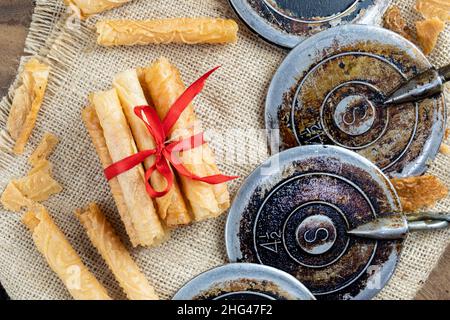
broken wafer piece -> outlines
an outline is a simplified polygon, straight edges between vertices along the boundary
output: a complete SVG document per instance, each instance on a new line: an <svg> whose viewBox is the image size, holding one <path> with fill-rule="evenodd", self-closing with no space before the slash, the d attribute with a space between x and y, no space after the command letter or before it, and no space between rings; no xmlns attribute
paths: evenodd
<svg viewBox="0 0 450 320"><path fill-rule="evenodd" d="M416 11L422 14L424 18L428 19L436 17L445 22L450 22L450 0L417 0L415 6Z"/></svg>
<svg viewBox="0 0 450 320"><path fill-rule="evenodd" d="M415 42L416 40L413 35L412 30L408 26L405 20L402 15L399 7L393 4L386 12L383 18L384 20L384 27L399 34L409 40Z"/></svg>
<svg viewBox="0 0 450 320"><path fill-rule="evenodd" d="M421 21L417 21L416 24L418 42L419 42L422 49L425 54L428 55L432 52L436 45L440 34L445 28L445 23L438 18L434 17Z"/></svg>
<svg viewBox="0 0 450 320"><path fill-rule="evenodd" d="M233 43L237 41L238 24L233 20L206 18L176 18L172 19L152 20L135 21L131 20L106 20L98 22L96 25L98 37L97 41L99 45L108 46L162 44L173 43L196 44L218 44Z"/></svg>
<svg viewBox="0 0 450 320"><path fill-rule="evenodd" d="M434 206L438 201L444 198L448 195L448 189L436 176L430 175L423 175L425 176L402 178L395 178L390 180L394 186L401 201L402 207L404 212L411 213L419 211L419 210Z"/></svg>
<svg viewBox="0 0 450 320"><path fill-rule="evenodd" d="M13 152L17 154L22 154L33 129L34 128L38 113L42 104L48 80L50 70L48 66L40 62L36 59L32 58L25 64L24 69L21 75L21 85L15 91L9 115L6 126L9 133L15 142Z"/></svg>
<svg viewBox="0 0 450 320"><path fill-rule="evenodd" d="M46 159L50 156L59 141L57 137L51 133L47 132L46 132L43 137L40 143L36 148L35 150L29 158L28 161L32 166L36 166L41 160Z"/></svg>
<svg viewBox="0 0 450 320"><path fill-rule="evenodd" d="M31 210L24 214L22 221L28 228L32 234L33 240L39 252L43 255L51 269L55 272L62 281L74 299L81 300L111 300L106 290L98 281L93 274L89 271L62 232L55 224L45 208L41 205L37 205Z"/></svg>
<svg viewBox="0 0 450 320"><path fill-rule="evenodd" d="M86 209L76 211L76 215L86 231L92 243L101 255L124 291L130 300L157 300L159 299L155 291L137 265L133 260L129 253L118 237L113 228L97 205L93 203L89 205Z"/></svg>
<svg viewBox="0 0 450 320"><path fill-rule="evenodd" d="M35 165L29 172L27 176L10 181L3 193L0 199L0 201L7 210L18 212L24 207L30 208L37 202L41 202L49 199L50 196L62 191L61 185L52 177L51 170L51 164L45 159L38 161Z"/></svg>
<svg viewBox="0 0 450 320"><path fill-rule="evenodd" d="M86 18L91 15L96 14L121 6L126 3L127 3L133 0L65 0L66 5L67 5L81 18Z"/></svg>

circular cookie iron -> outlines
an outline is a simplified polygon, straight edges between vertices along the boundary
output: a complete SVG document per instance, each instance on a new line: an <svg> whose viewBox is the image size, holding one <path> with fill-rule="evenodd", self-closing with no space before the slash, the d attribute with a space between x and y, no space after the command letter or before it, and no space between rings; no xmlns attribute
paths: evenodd
<svg viewBox="0 0 450 320"><path fill-rule="evenodd" d="M201 274L193 279L180 289L173 298L173 300L276 300L315 300L314 296L296 279L290 275L277 269L257 264L240 263L238 264L230 264L215 268Z"/></svg>
<svg viewBox="0 0 450 320"><path fill-rule="evenodd" d="M251 174L241 187L230 210L226 226L226 243L228 256L231 262L259 263L277 268L289 273L298 279L319 299L370 299L382 289L390 278L396 266L404 239L400 237L383 241L354 235L349 232L379 219L397 219L399 225L404 221L401 213L401 206L395 191L386 176L369 161L353 152L339 147L317 145L294 148L273 156Z"/></svg>
<svg viewBox="0 0 450 320"><path fill-rule="evenodd" d="M242 20L255 32L268 41L277 45L288 48L293 48L302 41L314 34L334 26L351 23L372 24L379 24L385 11L391 0L304 0L300 1L296 0L230 0L231 5Z"/></svg>
<svg viewBox="0 0 450 320"><path fill-rule="evenodd" d="M427 168L427 164L436 156L444 134L446 118L444 96L441 95L415 103L406 103L401 105L385 106L384 101L389 94L405 81L422 72L431 68L431 64L416 46L400 36L388 30L372 26L362 25L348 25L330 29L305 40L289 54L276 73L269 88L266 103L266 126L271 134L271 154L297 146L314 144L335 145L357 152L374 163L390 176L410 176L422 174Z"/></svg>

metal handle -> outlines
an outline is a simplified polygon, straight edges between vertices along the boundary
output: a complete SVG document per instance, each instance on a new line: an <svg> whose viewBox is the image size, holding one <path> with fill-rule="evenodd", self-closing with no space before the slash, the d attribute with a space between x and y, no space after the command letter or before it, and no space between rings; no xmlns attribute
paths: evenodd
<svg viewBox="0 0 450 320"><path fill-rule="evenodd" d="M438 71L440 75L444 80L444 82L450 81L450 65L446 65L448 66L440 67Z"/></svg>
<svg viewBox="0 0 450 320"><path fill-rule="evenodd" d="M410 232L419 231L429 231L445 229L449 227L449 223L446 221L429 220L427 221L417 221L409 222L408 225L408 229Z"/></svg>

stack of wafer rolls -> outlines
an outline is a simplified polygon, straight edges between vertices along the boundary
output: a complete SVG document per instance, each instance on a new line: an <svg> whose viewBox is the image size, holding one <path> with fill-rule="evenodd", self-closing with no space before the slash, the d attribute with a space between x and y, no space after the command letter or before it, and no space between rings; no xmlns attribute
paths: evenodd
<svg viewBox="0 0 450 320"><path fill-rule="evenodd" d="M182 94L186 89L178 69L174 66L165 58L161 58L148 67L141 70L141 76L158 114L161 119L165 117L172 105ZM180 176L183 192L190 206L196 221L200 221L217 216L224 212L230 205L230 199L226 183L216 185L212 185ZM181 161L189 171L201 177L213 175L220 173L215 161L214 155L208 145L204 144L205 145L180 153L180 157ZM191 103L181 115L171 130L169 137L170 140L176 140L189 137L201 132L202 128L197 119L194 111L194 107Z"/></svg>
<svg viewBox="0 0 450 320"><path fill-rule="evenodd" d="M139 165L123 173L117 177L117 181L120 188L120 194L115 197L116 203L118 199L121 199L120 206L125 205L121 215L126 216L124 222L133 245L152 246L156 245L167 238L167 232L158 217L151 198L147 194L145 186L144 169ZM87 127L94 131L94 124L97 120L100 126L97 130L102 132L103 141L94 141L94 144L99 144L96 149L105 150L104 146L99 145L105 143L111 162L116 162L136 153L137 149L135 142L121 105L119 98L115 89L106 91L93 93L90 98L95 114L89 108L84 111L84 119L87 123ZM91 138L94 134L91 131Z"/></svg>
<svg viewBox="0 0 450 320"><path fill-rule="evenodd" d="M146 68L132 69L124 71L116 75L113 80L113 89L107 91L93 93L90 97L91 105L84 110L82 116L90 135L103 167L107 168L112 164L141 151L156 149L155 141L144 123L134 112L134 107L148 105L154 106L161 120L186 88L177 69L166 59L162 58ZM152 199L146 191L144 168L149 169L154 163L155 157L151 156L144 161L143 165L139 165L113 178L109 182L118 210L133 246L154 246L167 238L168 230L198 221L216 217L229 208L230 200L226 183L214 185L198 181L179 175L172 169L175 176L174 182L168 193L163 196ZM180 153L180 160L191 173L201 177L215 175L220 173L211 150L205 143L204 145ZM168 140L173 141L189 137L200 132L193 105L189 105L182 114L170 133ZM158 171L154 171L148 183L157 191L163 191L167 185L167 181Z"/></svg>

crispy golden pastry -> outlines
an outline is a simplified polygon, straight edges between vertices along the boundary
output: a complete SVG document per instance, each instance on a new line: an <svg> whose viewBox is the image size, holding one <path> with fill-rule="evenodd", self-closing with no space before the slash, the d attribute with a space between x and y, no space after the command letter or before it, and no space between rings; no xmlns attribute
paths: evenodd
<svg viewBox="0 0 450 320"><path fill-rule="evenodd" d="M108 167L113 163L108 151L105 139L104 138L102 129L94 108L92 107L86 107L82 113L82 117L88 131L101 163L104 169ZM139 240L137 236L137 232L132 223L131 216L125 203L124 197L117 178L114 178L108 181L117 208L122 221L123 222L127 233L133 246L136 247L139 245Z"/></svg>
<svg viewBox="0 0 450 320"><path fill-rule="evenodd" d="M59 141L57 137L51 133L46 132L48 133L45 133L40 143L32 154L29 158L28 161L32 166L36 166L41 160L46 159L50 156Z"/></svg>
<svg viewBox="0 0 450 320"><path fill-rule="evenodd" d="M418 12L422 14L424 18L428 19L436 17L445 22L450 22L450 0L417 0L416 3L415 8Z"/></svg>
<svg viewBox="0 0 450 320"><path fill-rule="evenodd" d="M175 18L172 19L136 21L128 20L106 20L98 22L96 26L98 37L97 42L101 45L106 46L162 44L173 43L196 44L218 44L233 43L237 41L237 37L238 27L237 23L233 20L206 18Z"/></svg>
<svg viewBox="0 0 450 320"><path fill-rule="evenodd" d="M120 6L133 0L65 0L66 4L75 11L80 18L85 18L91 15L100 13Z"/></svg>
<svg viewBox="0 0 450 320"><path fill-rule="evenodd" d="M90 204L88 208L76 211L76 215L86 231L92 243L101 255L130 300L157 300L159 299L155 291L139 268L133 260L129 253L118 237L113 228L96 204Z"/></svg>
<svg viewBox="0 0 450 320"><path fill-rule="evenodd" d="M34 128L38 113L42 104L49 76L49 67L36 59L32 58L25 64L21 79L22 84L15 90L11 108L6 126L9 133L16 143L12 151L17 154L22 154L33 129Z"/></svg>
<svg viewBox="0 0 450 320"><path fill-rule="evenodd" d="M431 53L435 47L440 33L444 30L446 24L438 18L431 18L426 20L416 22L416 25L418 41L420 44L424 53L427 55Z"/></svg>
<svg viewBox="0 0 450 320"><path fill-rule="evenodd" d="M113 86L117 90L123 109L131 128L135 140L140 151L155 149L155 142L142 120L137 117L134 112L134 108L137 106L149 105L148 104L140 84L136 70L130 69L116 75L113 82ZM188 224L192 221L176 180L167 195L155 199L160 217L168 227L175 227ZM151 183L154 189L158 191L164 190L167 184L164 178L159 172L155 171L151 178ZM144 165L147 169L151 167L155 161L154 156L145 160Z"/></svg>
<svg viewBox="0 0 450 320"><path fill-rule="evenodd" d="M413 35L412 30L408 26L405 20L402 15L399 7L393 4L386 12L383 18L384 20L384 27L397 33L401 35L410 41L415 42L416 40Z"/></svg>
<svg viewBox="0 0 450 320"><path fill-rule="evenodd" d="M430 175L423 175L425 176L402 178L395 178L391 180L400 198L404 212L416 212L422 209L434 206L438 201L444 198L448 195L448 189L437 177Z"/></svg>
<svg viewBox="0 0 450 320"><path fill-rule="evenodd" d="M15 212L19 212L23 207L31 207L34 203L33 201L25 197L20 190L16 186L14 181L10 181L1 196L0 201L5 209L11 211Z"/></svg>
<svg viewBox="0 0 450 320"><path fill-rule="evenodd" d="M24 206L29 208L37 202L41 202L47 200L52 195L62 191L61 185L52 177L51 168L51 164L45 159L41 159L40 161L36 162L34 167L29 172L27 176L10 181L3 193L0 199L0 203L8 210L19 212Z"/></svg>
<svg viewBox="0 0 450 320"><path fill-rule="evenodd" d="M143 167L139 165L121 174L117 178L134 228L140 245L147 246L157 245L162 241L166 239L165 231L155 211L152 200L146 192ZM136 153L137 149L131 132L124 114L118 97L115 89L107 91L94 93L91 96L91 101L96 111L103 133L109 153L113 162L117 162Z"/></svg>
<svg viewBox="0 0 450 320"><path fill-rule="evenodd" d="M161 58L149 67L145 69L145 82L159 116L162 120L166 115L172 105L185 90L186 88L176 67L172 66L167 59ZM190 205L196 221L199 221L218 216L226 210L230 204L230 200L226 182L225 184L212 185L180 176L182 186L184 194ZM180 160L189 171L201 177L208 176L220 173L215 162L214 155L206 143L205 145L180 153ZM191 103L181 115L179 119L172 129L169 138L172 140L189 137L200 132L201 128L198 124L194 111L193 105Z"/></svg>
<svg viewBox="0 0 450 320"><path fill-rule="evenodd" d="M78 300L109 300L111 299L105 289L83 263L78 255L59 228L55 224L46 210L43 206L38 205L28 212L22 217L22 221L28 228L31 231L34 242L38 250L44 257L52 270L57 274L73 297Z"/></svg>
<svg viewBox="0 0 450 320"><path fill-rule="evenodd" d="M450 155L450 146L444 143L442 143L439 150L440 152L441 153L445 155Z"/></svg>

